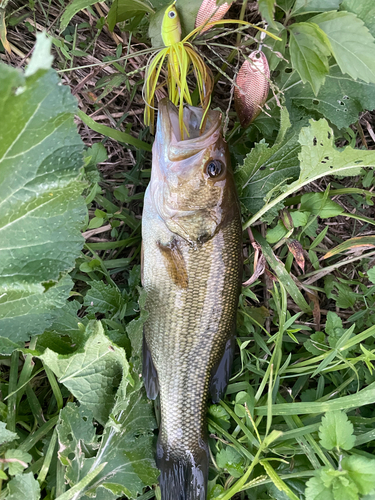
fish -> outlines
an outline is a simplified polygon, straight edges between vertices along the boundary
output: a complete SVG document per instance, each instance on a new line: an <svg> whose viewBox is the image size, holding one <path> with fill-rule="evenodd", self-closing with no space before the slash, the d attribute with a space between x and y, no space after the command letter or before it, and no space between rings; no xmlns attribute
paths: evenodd
<svg viewBox="0 0 375 500"><path fill-rule="evenodd" d="M209 463L206 417L209 394L213 402L218 402L224 395L230 375L235 345L236 312L241 285L242 263L242 242L241 213L227 146L221 134L221 113L212 109L207 112L203 130L200 126L204 112L201 107L185 106L183 136L179 127L178 110L167 98L159 102L156 137L153 145L151 178L145 194L142 222L142 284L147 293L145 307L149 315L144 325L143 350L143 379L148 398L156 399L159 394L161 420L156 450L156 463L160 471L159 481L162 500L206 500Z"/></svg>
<svg viewBox="0 0 375 500"><path fill-rule="evenodd" d="M242 65L236 77L236 86L234 90L234 101L235 107L241 126L245 129L260 113L262 107L266 102L270 86L270 71L267 58L262 51L258 50L252 52Z"/></svg>

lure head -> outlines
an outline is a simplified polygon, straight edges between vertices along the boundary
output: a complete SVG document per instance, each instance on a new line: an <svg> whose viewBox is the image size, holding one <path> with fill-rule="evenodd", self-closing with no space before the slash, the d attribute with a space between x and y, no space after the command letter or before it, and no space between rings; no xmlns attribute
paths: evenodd
<svg viewBox="0 0 375 500"><path fill-rule="evenodd" d="M239 206L227 146L221 134L221 114L217 111L208 111L203 130L200 129L203 111L199 108L188 106L184 107L184 125L189 134L188 139L182 138L180 132L178 110L169 100L164 99L159 102L157 131L153 149L153 161L151 181L148 190L156 211L171 232L178 235L195 247L209 240L234 217L239 217Z"/></svg>
<svg viewBox="0 0 375 500"><path fill-rule="evenodd" d="M163 18L162 25L162 38L165 45L169 46L179 42L181 39L181 26L179 16L174 3L166 8Z"/></svg>

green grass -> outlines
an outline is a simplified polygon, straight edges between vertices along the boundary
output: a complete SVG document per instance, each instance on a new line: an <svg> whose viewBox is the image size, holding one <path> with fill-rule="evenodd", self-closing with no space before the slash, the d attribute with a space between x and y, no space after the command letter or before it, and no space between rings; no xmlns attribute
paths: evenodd
<svg viewBox="0 0 375 500"><path fill-rule="evenodd" d="M373 116L363 110L375 108L375 79L370 74L375 52L368 49L375 32L360 0L356 8L344 1L340 15L349 39L352 19L363 50L367 82L362 81L353 64L348 75L341 51L333 43L330 54L318 43L316 67L301 67L306 45L312 43L306 21L333 36L323 17L314 21L315 12L304 13L300 3L290 0L274 10L280 42L264 43L273 74L267 108L246 131L240 128L231 107L227 113L235 69L232 50L238 36L240 56L256 46L253 39L243 39L243 29L214 32L221 37L197 43L219 79L212 102L226 113L226 132L243 211L244 235L244 282L262 267L266 269L242 290L238 310L236 359L225 399L208 410L210 455L209 500L296 500L372 500L375 494L374 452L375 442L375 279L374 184L375 146L367 127L375 127ZM89 2L74 15L74 2L37 0L1 5L0 23L6 24L13 55L9 56L0 45L0 55L9 66L24 65L35 42L35 26L45 27L52 41L55 69L78 98L79 111L52 71L26 77L9 72L10 89L20 86L30 93L34 79L42 97L51 92L53 105L38 117L41 125L50 108L56 113L54 124L67 121L64 147L76 148L77 156L64 170L66 183L60 193L47 166L35 198L45 224L27 219L38 237L38 227L52 227L58 215L69 243L66 259L57 233L52 237L54 265L37 265L44 254L32 253L35 266L19 280L9 281L8 275L20 276L31 254L20 254L8 262L14 267L0 275L0 393L0 500L62 500L82 498L161 498L153 459L157 429L153 405L146 399L140 378L142 327L147 317L140 281L141 219L144 192L150 177L152 137L143 125L142 77L151 49L147 34L149 18L137 13L110 32L104 20L110 6ZM0 104L15 125L23 121L39 97L19 102L23 94L6 93L6 82L0 97ZM30 215L28 188L8 208L17 223ZM9 196L20 161L14 158L9 172L0 161L0 184ZM23 250L19 239L1 227L0 252ZM33 165L38 166L44 151L27 152L21 139L19 152L27 155L28 175L33 176ZM59 213L59 204L45 212L45 192L60 197L67 212ZM270 27L273 1L258 3ZM22 323L21 301L33 303L27 324ZM61 155L59 129L45 128L54 133L53 154ZM7 305L7 295L14 284L24 294ZM8 130L16 130L0 124L0 139L6 144ZM240 5L233 6L231 15L240 17ZM82 143L72 122L76 114ZM49 50L45 44L39 66ZM292 31L295 42L285 45ZM244 3L241 16L250 14ZM163 2L151 2L156 11Z"/></svg>

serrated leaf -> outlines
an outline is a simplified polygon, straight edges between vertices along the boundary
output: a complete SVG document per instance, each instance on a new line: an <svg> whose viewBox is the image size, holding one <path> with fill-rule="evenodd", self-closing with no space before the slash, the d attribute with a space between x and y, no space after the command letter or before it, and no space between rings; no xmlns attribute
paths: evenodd
<svg viewBox="0 0 375 500"><path fill-rule="evenodd" d="M375 153L370 151L359 151L348 146L341 150L333 146L334 135L326 120L322 119L317 121L310 120L310 127L303 127L299 137L299 141L302 147L299 157L301 161L300 179L293 184L307 183L324 175L332 175L351 176L358 175L364 166L375 165Z"/></svg>
<svg viewBox="0 0 375 500"><path fill-rule="evenodd" d="M236 478L242 477L244 470L243 465L244 459L240 453L237 450L230 446L225 447L216 456L216 460L219 467L227 470L230 475Z"/></svg>
<svg viewBox="0 0 375 500"><path fill-rule="evenodd" d="M73 119L77 105L68 88L61 85L55 71L40 70L26 78L17 70L2 64L0 71L0 115L8 118L0 121L0 308L1 352L8 353L34 335L40 334L52 323L57 309L63 306L73 284L65 274L73 268L83 243L80 229L86 213L86 208L81 193L84 186L79 180L82 158L83 144L77 132Z"/></svg>
<svg viewBox="0 0 375 500"><path fill-rule="evenodd" d="M276 28L276 25L274 19L275 4L275 0L258 0L258 8L260 13L262 17L272 28Z"/></svg>
<svg viewBox="0 0 375 500"><path fill-rule="evenodd" d="M123 306L125 302L118 288L112 285L106 284L102 281L90 281L90 288L87 292L84 300L84 304L87 308L88 312L100 313L104 314L110 312L114 317Z"/></svg>
<svg viewBox="0 0 375 500"><path fill-rule="evenodd" d="M338 9L340 4L340 0L296 0L293 10L292 14L293 16L298 15L314 12L322 12L336 10Z"/></svg>
<svg viewBox="0 0 375 500"><path fill-rule="evenodd" d="M129 366L123 349L117 347L104 335L103 328L100 322L90 322L86 329L87 339L83 352L78 352L71 355L59 355L47 348L40 358L55 374L58 378L60 383L64 384L82 405L92 410L94 417L103 425L107 422L108 416L114 405L116 390L122 379L127 379L129 370Z"/></svg>
<svg viewBox="0 0 375 500"><path fill-rule="evenodd" d="M366 82L371 82L375 83L375 40L361 19L354 14L342 11L340 12L329 12L321 14L310 19L310 22L315 23L324 31L329 40L332 52L342 72L348 74L354 79L360 79Z"/></svg>
<svg viewBox="0 0 375 500"><path fill-rule="evenodd" d="M33 473L30 472L25 474L18 474L8 483L7 488L8 493L5 500L40 500L40 487L38 481L34 477Z"/></svg>
<svg viewBox="0 0 375 500"><path fill-rule="evenodd" d="M335 65L330 68L330 73L326 78L325 82L321 87L316 97L308 84L302 84L293 86L287 93L287 97L293 105L305 108L311 111L318 112L339 128L343 128L347 127L358 120L358 116L364 109L371 110L375 108L375 83L366 83L360 80L356 81L341 72L339 66Z"/></svg>
<svg viewBox="0 0 375 500"><path fill-rule="evenodd" d="M15 433L6 429L6 423L0 421L0 445L2 445L6 443L11 442L16 439L19 439L19 436Z"/></svg>
<svg viewBox="0 0 375 500"><path fill-rule="evenodd" d="M306 500L335 500L332 493L331 489L325 486L317 472L317 476L309 479L306 484L306 491L305 489Z"/></svg>
<svg viewBox="0 0 375 500"><path fill-rule="evenodd" d="M12 461L7 463L6 465L8 469L10 475L14 475L22 473L24 469L25 469L32 460L32 456L28 453L21 450L15 449L8 449L5 453L5 459L11 459Z"/></svg>
<svg viewBox="0 0 375 500"><path fill-rule="evenodd" d="M292 65L298 72L304 83L309 82L316 96L321 86L324 82L325 78L329 71L328 58L330 54L329 44L327 38L324 33L316 24L303 22L293 24L289 27L290 33L290 39L289 46Z"/></svg>
<svg viewBox="0 0 375 500"><path fill-rule="evenodd" d="M343 0L340 7L340 10L351 12L353 13L364 22L366 26L370 31L373 36L375 36L375 5L373 0Z"/></svg>
<svg viewBox="0 0 375 500"><path fill-rule="evenodd" d="M363 495L370 493L375 487L375 460L360 456L356 455L353 455L349 457L344 457L341 464L343 469L347 471L351 480L355 483L357 487L359 492Z"/></svg>
<svg viewBox="0 0 375 500"><path fill-rule="evenodd" d="M355 441L355 437L353 434L353 424L348 419L346 413L339 411L333 411L325 414L322 419L322 423L319 429L320 444L329 451L334 448L338 449L349 450L354 446Z"/></svg>
<svg viewBox="0 0 375 500"><path fill-rule="evenodd" d="M264 199L271 190L291 179L295 178L298 173L298 158L299 146L297 136L294 130L290 130L291 125L289 119L286 109L284 108L281 114L280 132L275 144L270 148L266 143L261 143L257 144L246 157L243 164L235 171L235 178L241 202L245 205L248 210L253 213L260 209L265 203Z"/></svg>
<svg viewBox="0 0 375 500"><path fill-rule="evenodd" d="M60 22L60 29L63 30L67 27L70 21L75 14L81 10L86 8L98 2L95 0L72 0L68 5L63 11Z"/></svg>
<svg viewBox="0 0 375 500"><path fill-rule="evenodd" d="M85 499L94 497L103 500L113 500L124 495L131 498L135 498L145 486L150 486L156 482L159 473L154 464L152 443L153 439L153 431L156 426L151 403L147 399L142 389L139 377L134 374L135 382L134 388L128 385L124 388L125 392L118 395L118 404L114 414L109 418L99 445L97 441L96 431L92 421L92 413L86 409L70 404L62 410L60 422L57 427L59 438L59 452L62 463L67 466L66 473L66 478L71 485L75 484L100 465L106 464L103 469L88 488Z"/></svg>
<svg viewBox="0 0 375 500"><path fill-rule="evenodd" d="M301 198L301 205L300 210L309 212L322 218L327 218L334 217L344 212L344 209L337 203L328 198L325 199L324 193L305 193Z"/></svg>

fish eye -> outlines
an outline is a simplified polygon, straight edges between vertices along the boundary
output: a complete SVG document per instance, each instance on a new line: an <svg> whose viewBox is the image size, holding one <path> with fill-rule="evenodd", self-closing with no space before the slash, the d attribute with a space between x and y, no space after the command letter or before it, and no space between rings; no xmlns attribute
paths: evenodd
<svg viewBox="0 0 375 500"><path fill-rule="evenodd" d="M223 165L221 161L217 160L211 160L207 163L206 168L206 170L207 174L211 177L217 177L221 173L223 169Z"/></svg>
<svg viewBox="0 0 375 500"><path fill-rule="evenodd" d="M176 14L173 10L168 13L168 17L172 19L175 18Z"/></svg>

